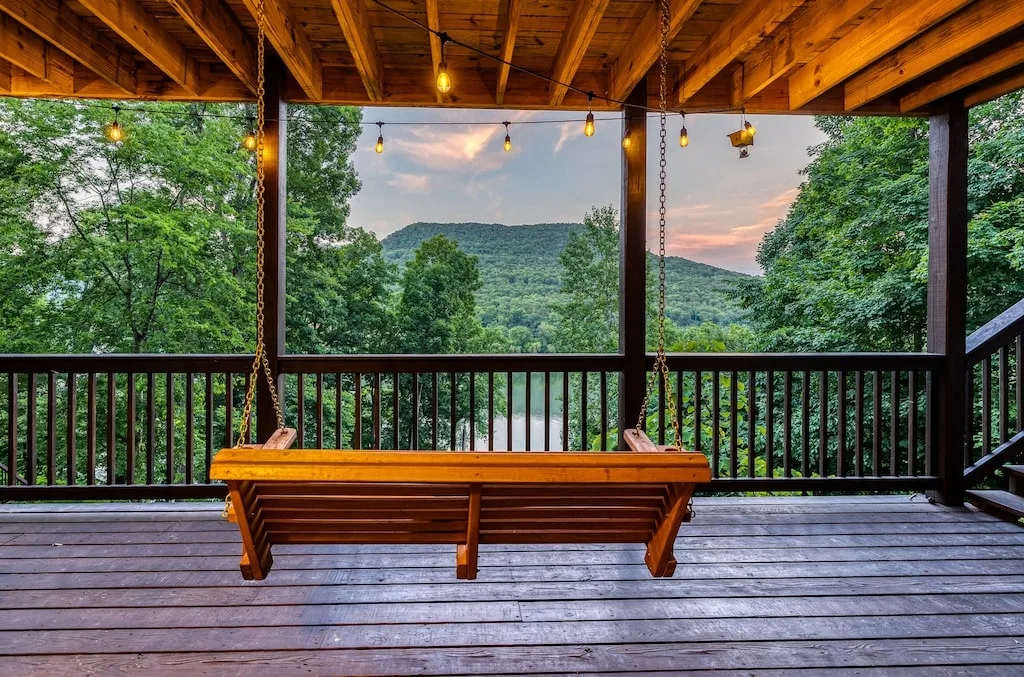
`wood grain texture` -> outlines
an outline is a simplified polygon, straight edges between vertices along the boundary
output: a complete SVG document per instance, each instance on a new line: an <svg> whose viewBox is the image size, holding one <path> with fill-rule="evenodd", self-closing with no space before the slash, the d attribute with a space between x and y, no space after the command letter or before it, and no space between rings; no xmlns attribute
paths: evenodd
<svg viewBox="0 0 1024 677"><path fill-rule="evenodd" d="M256 90L257 62L255 45L246 32L242 29L234 15L222 0L168 0L169 4L173 7L189 26L249 90L255 94Z"/></svg>
<svg viewBox="0 0 1024 677"><path fill-rule="evenodd" d="M365 0L332 0L332 5L362 81L371 102L380 102L384 98L383 68L377 44L368 16Z"/></svg>
<svg viewBox="0 0 1024 677"><path fill-rule="evenodd" d="M656 4L652 5L645 14L640 24L629 38L626 48L617 58L612 66L609 94L614 99L623 100L656 64L660 54L660 40L661 18ZM702 0L672 0L670 7L669 42L673 40L700 5Z"/></svg>
<svg viewBox="0 0 1024 677"><path fill-rule="evenodd" d="M559 44L550 76L554 81L565 84L550 84L549 105L554 106L560 105L564 99L568 90L566 86L572 84L578 69L598 28L605 10L610 0L577 0L573 10L568 19Z"/></svg>

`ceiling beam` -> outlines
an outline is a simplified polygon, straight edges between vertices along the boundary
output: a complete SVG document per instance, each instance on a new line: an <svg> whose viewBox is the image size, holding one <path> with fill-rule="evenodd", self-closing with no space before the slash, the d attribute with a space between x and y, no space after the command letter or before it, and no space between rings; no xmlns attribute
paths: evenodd
<svg viewBox="0 0 1024 677"><path fill-rule="evenodd" d="M257 67L256 48L253 42L245 32L234 15L221 0L167 0L170 4L185 21L231 71L254 94L257 87Z"/></svg>
<svg viewBox="0 0 1024 677"><path fill-rule="evenodd" d="M383 75L383 67L375 38L373 34L364 0L332 0L332 5L362 81L371 102L380 102L384 98Z"/></svg>
<svg viewBox="0 0 1024 677"><path fill-rule="evenodd" d="M797 66L819 53L837 31L873 5L877 0L819 0L788 25L780 26L769 39L757 46L745 60L744 87L743 98L748 101Z"/></svg>
<svg viewBox="0 0 1024 677"><path fill-rule="evenodd" d="M11 64L0 57L0 94L10 94L12 86L12 79Z"/></svg>
<svg viewBox="0 0 1024 677"><path fill-rule="evenodd" d="M609 93L610 97L617 100L624 100L637 84L643 79L658 60L660 53L660 33L661 19L657 4L652 4L636 29L626 43L627 47L618 57L612 66ZM670 7L670 20L668 39L670 44L703 0L672 0Z"/></svg>
<svg viewBox="0 0 1024 677"><path fill-rule="evenodd" d="M916 110L926 105L1024 64L1024 37L989 55L960 67L936 80L923 85L903 95L900 100L900 112L908 112Z"/></svg>
<svg viewBox="0 0 1024 677"><path fill-rule="evenodd" d="M680 83L677 98L679 104L684 104L734 61L748 52L769 35L779 23L787 19L805 0L744 0L704 41L686 62L686 68Z"/></svg>
<svg viewBox="0 0 1024 677"><path fill-rule="evenodd" d="M915 80L937 68L982 46L1024 23L1024 0L977 0L975 3L907 43L847 81L845 88L845 105L848 110L853 110Z"/></svg>
<svg viewBox="0 0 1024 677"><path fill-rule="evenodd" d="M307 36L292 15L289 8L283 2L265 2L265 25L266 37L301 88L312 101L318 101L322 98L323 88L323 67ZM244 0L246 7L255 19L258 13L256 0Z"/></svg>
<svg viewBox="0 0 1024 677"><path fill-rule="evenodd" d="M507 0L507 9L504 19L503 41L499 55L503 62L511 62L514 50L523 0ZM510 66L506 63L499 63L495 100L497 105L502 106L510 72Z"/></svg>
<svg viewBox="0 0 1024 677"><path fill-rule="evenodd" d="M24 26L8 16L0 14L0 58L32 75L56 86L63 91L74 93L74 61L66 54L58 50Z"/></svg>
<svg viewBox="0 0 1024 677"><path fill-rule="evenodd" d="M198 65L195 60L175 38L153 18L151 14L134 0L78 0L84 7L120 36L172 80L193 94L199 94Z"/></svg>
<svg viewBox="0 0 1024 677"><path fill-rule="evenodd" d="M965 96L965 106L971 107L991 101L1004 95L1024 88L1024 72L1015 72L1000 78L995 81L970 92Z"/></svg>
<svg viewBox="0 0 1024 677"><path fill-rule="evenodd" d="M125 94L133 94L137 88L136 66L131 56L122 52L101 39L95 30L59 0L0 0L0 9L100 77L121 90Z"/></svg>
<svg viewBox="0 0 1024 677"><path fill-rule="evenodd" d="M431 31L428 37L431 55L431 59L433 70L433 78L432 83L436 83L439 72L440 65L443 59L443 50L440 39L436 33L441 32L438 0L425 0L428 27ZM447 100L447 95L439 91L434 87L437 103L442 104Z"/></svg>
<svg viewBox="0 0 1024 677"><path fill-rule="evenodd" d="M885 55L970 3L973 0L895 0L860 24L789 77L790 108L795 110L802 107Z"/></svg>
<svg viewBox="0 0 1024 677"><path fill-rule="evenodd" d="M549 92L549 103L552 107L561 105L568 90L567 85L571 84L602 18L610 0L577 0L569 17L558 46L551 74L552 79L563 84L551 84Z"/></svg>

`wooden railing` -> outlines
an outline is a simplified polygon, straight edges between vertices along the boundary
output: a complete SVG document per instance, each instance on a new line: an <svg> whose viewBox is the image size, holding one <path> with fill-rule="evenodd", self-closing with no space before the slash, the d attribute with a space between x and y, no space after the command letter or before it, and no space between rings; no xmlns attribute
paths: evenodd
<svg viewBox="0 0 1024 677"><path fill-rule="evenodd" d="M968 404L966 445L964 457L965 477L968 486L979 484L988 478L1003 464L1024 453L1024 385L1021 368L1024 355L1024 299L969 336L967 342L968 387L966 400Z"/></svg>
<svg viewBox="0 0 1024 677"><path fill-rule="evenodd" d="M714 466L716 491L848 491L926 489L934 485L930 439L931 381L943 358L924 354L682 354L670 356L684 447L704 450ZM209 462L216 450L232 443L241 412L250 356L203 355L0 356L0 385L7 395L0 410L0 429L6 444L7 486L0 488L0 500L60 499L193 498L222 496L223 487L208 483ZM301 445L308 448L368 448L488 450L614 449L619 442L621 355L315 356L280 357L286 420L298 428ZM660 441L674 443L663 387L650 404L645 425ZM635 425L631 410L625 424Z"/></svg>

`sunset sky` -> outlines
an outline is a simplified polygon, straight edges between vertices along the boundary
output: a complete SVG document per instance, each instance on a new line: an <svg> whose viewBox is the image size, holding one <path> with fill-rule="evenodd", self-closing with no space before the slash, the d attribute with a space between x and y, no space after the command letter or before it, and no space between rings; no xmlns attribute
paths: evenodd
<svg viewBox="0 0 1024 677"><path fill-rule="evenodd" d="M502 223L512 225L548 222L579 222L591 206L609 204L619 207L621 120L613 113L597 114L596 135L584 137L580 114L516 111L487 111L365 108L364 121L384 121L385 153L374 154L377 125L365 125L354 160L363 187L353 200L350 222L383 236L414 221ZM781 218L796 195L809 148L823 139L808 116L750 116L759 131L748 159L740 160L725 136L740 127L739 115L690 115L686 122L691 142L686 150L677 146L681 119L677 114L668 120L668 253L743 272L760 272L754 258L759 240ZM657 117L649 119L649 243L656 244L657 212ZM505 119L510 120L513 149L509 154L502 151ZM398 122L444 121L461 123L447 126L402 125ZM497 123L484 125L460 124L473 121Z"/></svg>

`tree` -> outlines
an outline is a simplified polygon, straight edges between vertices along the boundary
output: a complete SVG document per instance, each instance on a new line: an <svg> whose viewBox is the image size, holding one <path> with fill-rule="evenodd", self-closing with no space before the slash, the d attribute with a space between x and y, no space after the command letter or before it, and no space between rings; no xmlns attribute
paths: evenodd
<svg viewBox="0 0 1024 677"><path fill-rule="evenodd" d="M761 243L757 257L766 275L744 282L741 294L752 324L766 349L819 351L920 350L924 347L927 285L928 166L927 121L915 119L821 117L815 123L829 138L811 151L812 161L804 172L807 178L786 218ZM1024 129L1022 95L1018 93L972 110L970 119L969 200L969 326L977 327L1024 295L1020 252L1022 215Z"/></svg>

